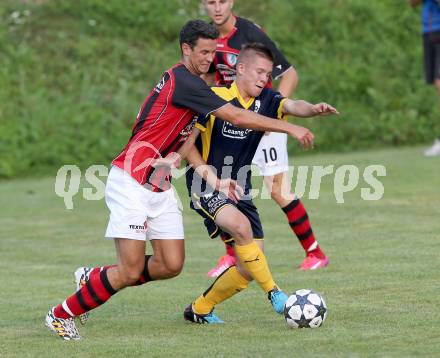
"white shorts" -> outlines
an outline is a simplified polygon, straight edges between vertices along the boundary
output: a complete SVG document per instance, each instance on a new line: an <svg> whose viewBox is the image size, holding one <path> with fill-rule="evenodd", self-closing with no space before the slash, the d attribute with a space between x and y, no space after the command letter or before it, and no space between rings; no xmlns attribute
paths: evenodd
<svg viewBox="0 0 440 358"><path fill-rule="evenodd" d="M288 134L283 133L271 132L263 136L260 142L254 157L252 163L258 166L261 175L266 176L271 176L288 171L287 135Z"/></svg>
<svg viewBox="0 0 440 358"><path fill-rule="evenodd" d="M126 172L118 167L114 166L110 170L106 185L105 196L106 203L110 211L110 217L105 236L107 238L121 238L146 241L144 240L184 239L182 213L179 207L172 188L163 192L154 192L147 189L141 185Z"/></svg>

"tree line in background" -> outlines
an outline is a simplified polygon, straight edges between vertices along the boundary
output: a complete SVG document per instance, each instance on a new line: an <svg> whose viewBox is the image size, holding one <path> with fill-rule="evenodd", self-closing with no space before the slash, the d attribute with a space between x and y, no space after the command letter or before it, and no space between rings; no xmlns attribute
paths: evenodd
<svg viewBox="0 0 440 358"><path fill-rule="evenodd" d="M139 107L164 70L179 60L178 31L189 18L204 17L197 0L138 1L100 0L77 1L61 0L4 0L0 5L0 178L53 173L63 164L75 164L83 167L93 164L108 164L126 144ZM325 0L274 0L261 2L237 0L235 8L238 14L251 19L262 25L298 70L300 81L295 97L315 102L326 101L336 106L342 112L339 117L297 121L311 128L316 136L315 151L345 151L386 146L414 144L429 141L440 131L438 104L434 89L423 83L419 15L403 1ZM297 155L302 151L291 140L290 151Z"/></svg>

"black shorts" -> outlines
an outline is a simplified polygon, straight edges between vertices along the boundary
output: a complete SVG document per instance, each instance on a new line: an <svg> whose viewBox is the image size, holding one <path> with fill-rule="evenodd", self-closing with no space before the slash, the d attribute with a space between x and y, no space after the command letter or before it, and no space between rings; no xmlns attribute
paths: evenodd
<svg viewBox="0 0 440 358"><path fill-rule="evenodd" d="M234 206L247 217L250 222L253 233L253 237L256 239L263 239L264 235L258 211L257 209L251 200L240 200L237 204L231 200L224 194L217 191L212 192L212 193L199 197L193 193L191 203L191 208L204 218L204 223L210 237L214 238L223 233L230 237L228 233L222 231L215 223L215 217L221 209L227 205L232 205Z"/></svg>
<svg viewBox="0 0 440 358"><path fill-rule="evenodd" d="M429 84L433 84L435 80L440 79L440 30L435 32L425 33L423 35L424 59L425 80Z"/></svg>

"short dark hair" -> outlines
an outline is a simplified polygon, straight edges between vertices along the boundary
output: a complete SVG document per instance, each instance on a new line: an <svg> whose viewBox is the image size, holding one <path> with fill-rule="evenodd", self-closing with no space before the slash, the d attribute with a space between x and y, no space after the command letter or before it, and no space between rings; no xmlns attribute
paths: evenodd
<svg viewBox="0 0 440 358"><path fill-rule="evenodd" d="M192 50L197 42L198 38L211 39L216 40L219 36L219 31L215 26L208 23L202 20L197 19L188 21L181 29L179 38L180 46L184 43L188 44Z"/></svg>
<svg viewBox="0 0 440 358"><path fill-rule="evenodd" d="M263 57L271 61L272 62L274 62L274 56L271 50L265 45L261 43L255 42L251 42L253 43L248 43L242 46L239 55L237 59L237 64L243 62L245 58L252 54L252 55L255 54L259 56Z"/></svg>

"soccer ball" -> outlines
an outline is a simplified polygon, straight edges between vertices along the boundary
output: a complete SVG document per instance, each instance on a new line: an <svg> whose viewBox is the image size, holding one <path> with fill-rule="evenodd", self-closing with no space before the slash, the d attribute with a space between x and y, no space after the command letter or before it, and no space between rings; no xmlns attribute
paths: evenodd
<svg viewBox="0 0 440 358"><path fill-rule="evenodd" d="M294 328L315 328L320 327L325 320L328 312L326 304L323 298L317 293L308 289L301 289L291 294L285 304L284 313L285 319L289 327Z"/></svg>

